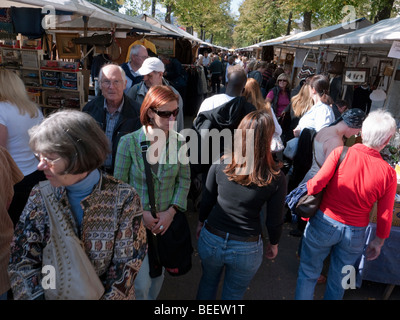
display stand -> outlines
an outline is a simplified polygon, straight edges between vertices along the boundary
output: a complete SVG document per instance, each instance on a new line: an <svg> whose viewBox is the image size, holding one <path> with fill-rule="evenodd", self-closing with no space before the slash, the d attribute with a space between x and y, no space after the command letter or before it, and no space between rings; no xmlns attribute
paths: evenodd
<svg viewBox="0 0 400 320"><path fill-rule="evenodd" d="M73 108L82 109L85 103L84 78L77 62L70 62L47 60L43 60L43 50L13 48L11 47L0 47L2 67L8 69L12 70L20 76L25 85L29 95L38 105L42 107L44 114L52 113L55 109L66 108Z"/></svg>

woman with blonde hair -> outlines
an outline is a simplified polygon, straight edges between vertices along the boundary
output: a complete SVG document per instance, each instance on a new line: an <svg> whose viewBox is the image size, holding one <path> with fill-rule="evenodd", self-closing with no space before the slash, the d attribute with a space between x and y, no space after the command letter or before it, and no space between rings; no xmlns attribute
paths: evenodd
<svg viewBox="0 0 400 320"><path fill-rule="evenodd" d="M274 113L271 109L271 104L265 101L262 95L259 84L254 78L248 78L242 95L246 98L247 101L255 106L257 110L261 111L265 111L269 113L273 118L274 123L275 127L275 131L274 135L281 136L282 132L281 126L279 124Z"/></svg>
<svg viewBox="0 0 400 320"><path fill-rule="evenodd" d="M268 231L269 241L266 251L266 258L273 259L278 255L278 244L282 233L284 200L286 193L286 179L284 174L273 159L270 149L271 142L274 131L273 120L269 112L256 110L250 113L244 117L235 133L235 142L240 141L244 147L240 148L234 148L233 152L225 154L222 162L213 164L209 170L200 208L199 221L197 228L198 250L202 266L202 275L197 294L197 299L216 299L219 283L223 272L225 272L221 299L233 300L242 299L245 292L261 264L263 259L262 225L260 223L260 215L263 205L267 204L267 215L264 221Z"/></svg>
<svg viewBox="0 0 400 320"><path fill-rule="evenodd" d="M42 113L38 106L29 98L24 84L17 74L9 70L0 70L0 145L6 148L25 178L14 186L14 197L8 211L15 226L28 198L31 190L34 185L45 178L42 172L37 169L38 162L29 146L29 139L28 130L42 121L43 117Z"/></svg>
<svg viewBox="0 0 400 320"><path fill-rule="evenodd" d="M277 78L276 85L273 89L269 91L266 97L266 101L270 102L275 115L279 118L290 102L290 89L291 85L289 76L285 73L281 73Z"/></svg>

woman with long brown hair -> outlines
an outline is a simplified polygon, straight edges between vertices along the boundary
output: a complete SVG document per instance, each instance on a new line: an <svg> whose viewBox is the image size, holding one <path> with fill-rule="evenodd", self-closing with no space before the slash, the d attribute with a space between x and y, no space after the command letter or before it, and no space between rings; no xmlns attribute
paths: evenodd
<svg viewBox="0 0 400 320"><path fill-rule="evenodd" d="M275 258L278 252L278 243L282 232L284 200L286 195L286 183L285 176L280 170L273 158L270 147L274 129L272 116L264 111L255 111L248 114L240 123L234 137L234 151L224 156L221 164L213 164L209 171L200 208L199 221L197 229L198 243L198 249L203 271L197 294L197 299L216 299L217 291L222 274L225 270L224 282L221 299L242 299L247 287L261 264L263 257L263 243L261 234L260 213L264 204L267 203L267 211L266 224L270 241L267 247L266 256L269 260Z"/></svg>

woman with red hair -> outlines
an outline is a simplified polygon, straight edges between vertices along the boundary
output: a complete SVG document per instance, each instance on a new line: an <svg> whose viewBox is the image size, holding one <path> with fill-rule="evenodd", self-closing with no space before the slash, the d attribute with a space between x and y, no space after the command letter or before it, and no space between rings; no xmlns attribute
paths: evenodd
<svg viewBox="0 0 400 320"><path fill-rule="evenodd" d="M154 234L164 234L170 226L177 211L186 211L187 203L187 197L190 187L190 168L187 161L181 161L186 155L185 139L172 129L178 113L178 96L167 86L158 85L150 88L141 106L140 119L143 126L138 130L122 137L118 145L114 174L116 178L128 183L136 189L140 196L144 210L143 217L145 227ZM145 258L135 282L136 300L152 300L156 299L161 289L164 278L162 270L158 276L150 277L149 252ZM141 145L142 141L148 141L150 145L147 154L147 159L151 167L154 185L155 203L157 211L157 218L153 217L150 210L149 197ZM153 249L149 245L149 251Z"/></svg>

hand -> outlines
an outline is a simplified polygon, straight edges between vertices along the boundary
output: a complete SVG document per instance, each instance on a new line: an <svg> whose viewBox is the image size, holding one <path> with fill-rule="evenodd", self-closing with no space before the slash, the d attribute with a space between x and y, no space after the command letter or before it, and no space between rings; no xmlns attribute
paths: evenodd
<svg viewBox="0 0 400 320"><path fill-rule="evenodd" d="M378 238L380 237L375 237L369 244L366 250L366 257L368 261L374 260L375 259L380 255L381 249L384 243L384 239Z"/></svg>
<svg viewBox="0 0 400 320"><path fill-rule="evenodd" d="M157 223L159 219L158 218L154 219L150 211L143 211L143 219L144 225L147 229L151 230Z"/></svg>
<svg viewBox="0 0 400 320"><path fill-rule="evenodd" d="M275 258L277 256L278 252L278 245L279 244L273 245L269 243L267 246L266 253L266 258L267 258L271 260Z"/></svg>
<svg viewBox="0 0 400 320"><path fill-rule="evenodd" d="M155 234L157 234L161 233L162 236L166 231L167 231L173 220L174 216L176 212L174 208L169 208L168 210L160 212L157 213L158 220L156 224L152 227L151 231Z"/></svg>
<svg viewBox="0 0 400 320"><path fill-rule="evenodd" d="M199 220L196 230L196 239L199 239L200 234L201 230L204 225L204 222L200 222Z"/></svg>
<svg viewBox="0 0 400 320"><path fill-rule="evenodd" d="M299 137L301 132L301 129L297 127L293 130L293 133L295 137Z"/></svg>

